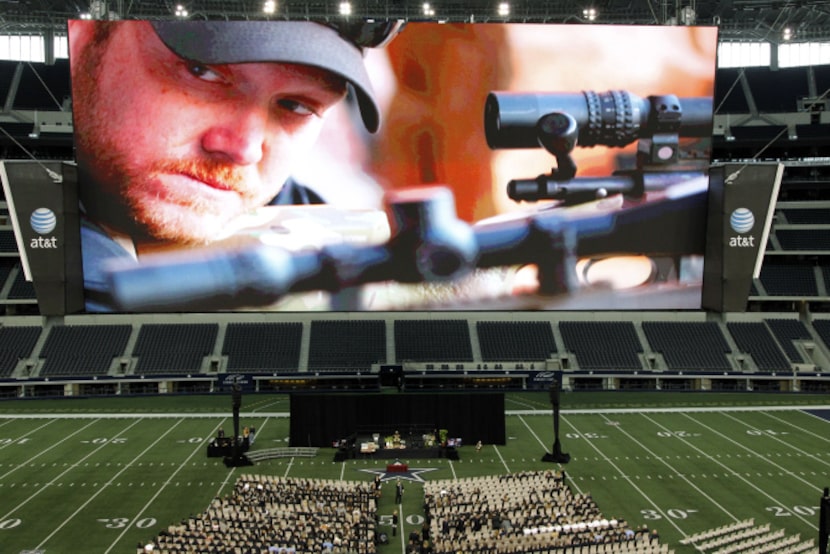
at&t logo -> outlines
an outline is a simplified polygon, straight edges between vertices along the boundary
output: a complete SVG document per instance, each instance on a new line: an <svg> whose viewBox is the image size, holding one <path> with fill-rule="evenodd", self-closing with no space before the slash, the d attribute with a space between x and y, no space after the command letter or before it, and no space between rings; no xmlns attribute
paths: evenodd
<svg viewBox="0 0 830 554"><path fill-rule="evenodd" d="M751 231L754 226L755 222L754 214L749 209L741 207L733 211L730 217L730 226L739 236L730 237L729 242L729 247L754 247L754 236L740 236Z"/></svg>
<svg viewBox="0 0 830 554"><path fill-rule="evenodd" d="M33 211L30 217L30 224L33 230L41 236L31 239L30 244L30 248L57 248L57 238L53 236L49 237L42 235L48 235L55 229L57 222L57 218L54 212L47 208L42 207Z"/></svg>

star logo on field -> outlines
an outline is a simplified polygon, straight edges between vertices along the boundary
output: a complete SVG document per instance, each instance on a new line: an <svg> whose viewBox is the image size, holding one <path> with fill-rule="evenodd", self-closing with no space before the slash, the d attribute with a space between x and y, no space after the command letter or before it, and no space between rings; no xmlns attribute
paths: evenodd
<svg viewBox="0 0 830 554"><path fill-rule="evenodd" d="M374 475L380 475L382 482L392 481L398 479L412 482L423 483L425 482L422 475L429 472L438 470L438 468L410 468L406 471L402 471L392 472L388 471L384 468L376 468L374 469L358 469L358 471Z"/></svg>

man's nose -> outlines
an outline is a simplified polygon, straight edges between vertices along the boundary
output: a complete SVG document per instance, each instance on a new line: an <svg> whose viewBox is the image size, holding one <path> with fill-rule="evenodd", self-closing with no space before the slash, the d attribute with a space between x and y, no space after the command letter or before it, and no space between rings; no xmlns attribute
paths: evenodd
<svg viewBox="0 0 830 554"><path fill-rule="evenodd" d="M222 123L216 123L209 127L202 137L202 149L213 156L222 157L234 164L244 165L255 164L262 160L264 151L268 122L268 116L267 111L255 110L249 110L244 113L235 112Z"/></svg>

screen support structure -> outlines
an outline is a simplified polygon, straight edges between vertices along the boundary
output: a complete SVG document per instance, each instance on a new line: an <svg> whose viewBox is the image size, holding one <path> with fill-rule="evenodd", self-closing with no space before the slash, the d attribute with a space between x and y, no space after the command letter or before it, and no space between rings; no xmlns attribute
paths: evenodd
<svg viewBox="0 0 830 554"><path fill-rule="evenodd" d="M554 379L549 389L550 398L553 410L553 418L554 440L552 452L546 454L542 457L542 461L565 464L570 461L570 453L563 453L559 436L559 415L561 402L560 401L560 383L558 379Z"/></svg>
<svg viewBox="0 0 830 554"><path fill-rule="evenodd" d="M254 464L242 453L240 432L239 415L242 402L242 390L239 383L233 383L231 391L234 435L233 438L233 454L224 458L224 463L228 468L250 466Z"/></svg>

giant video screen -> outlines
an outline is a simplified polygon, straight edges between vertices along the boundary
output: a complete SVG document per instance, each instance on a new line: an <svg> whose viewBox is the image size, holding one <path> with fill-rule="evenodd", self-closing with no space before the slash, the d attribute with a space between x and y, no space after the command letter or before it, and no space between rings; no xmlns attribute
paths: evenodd
<svg viewBox="0 0 830 554"><path fill-rule="evenodd" d="M545 310L700 309L701 301L717 29L686 27L411 22L207 21L70 21L69 36L86 310L90 312Z"/></svg>

